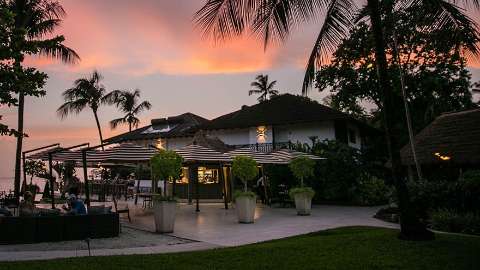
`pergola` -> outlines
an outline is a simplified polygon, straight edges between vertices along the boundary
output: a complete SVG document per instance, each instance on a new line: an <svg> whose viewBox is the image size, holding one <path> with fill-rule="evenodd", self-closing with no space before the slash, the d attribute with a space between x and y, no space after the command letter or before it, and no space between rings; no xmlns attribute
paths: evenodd
<svg viewBox="0 0 480 270"><path fill-rule="evenodd" d="M227 177L232 179L230 164L235 156L248 156L255 160L260 166L263 174L263 165L268 164L287 164L293 159L300 156L305 156L315 160L324 159L314 155L286 149L279 150L269 153L259 152L249 148L232 149L225 145L221 145L218 139L208 138L202 134L196 137L192 143L174 151L182 157L184 161L184 165L188 166L189 172L189 178L195 186L196 212L200 211L199 206L199 189L198 168L201 166L208 166L214 168L219 169L219 182L222 186L225 209L228 209L228 195ZM145 147L130 143L121 143L103 150L97 150L117 143L108 143L91 147L86 144L63 148L58 145L54 148L28 156L29 159L41 159L49 161L49 167L52 202L52 207L54 207L52 166L52 160L63 162L68 161L82 163L85 187L86 203L90 207L90 197L89 182L87 172L87 167L104 163L123 164L128 163L132 164L149 162L152 157L158 153L158 149L151 147ZM173 185L172 194L176 195L176 181L173 181ZM78 150L72 150L80 147L84 147ZM189 195L189 200L191 203L191 198ZM232 186L234 182L230 182Z"/></svg>

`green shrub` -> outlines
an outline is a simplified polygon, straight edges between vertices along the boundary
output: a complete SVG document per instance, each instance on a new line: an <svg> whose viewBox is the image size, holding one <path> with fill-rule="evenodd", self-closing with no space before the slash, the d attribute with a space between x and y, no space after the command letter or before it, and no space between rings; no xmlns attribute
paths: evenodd
<svg viewBox="0 0 480 270"><path fill-rule="evenodd" d="M480 235L480 215L475 213L460 213L454 210L448 209L441 209L435 211L431 213L431 228L437 230L449 232L462 233Z"/></svg>
<svg viewBox="0 0 480 270"><path fill-rule="evenodd" d="M156 201L160 201L158 202L162 201L173 202L177 202L177 198L170 196L166 196L158 194L156 194L152 196L153 201L155 202Z"/></svg>
<svg viewBox="0 0 480 270"><path fill-rule="evenodd" d="M303 187L304 183L304 179L310 177L314 175L314 171L315 161L305 156L300 156L295 158L289 163L289 167L296 179L300 180L300 187Z"/></svg>
<svg viewBox="0 0 480 270"><path fill-rule="evenodd" d="M248 192L248 188L247 183L255 178L258 174L257 164L256 161L249 157L243 156L237 156L233 159L232 166L232 174L236 177L240 179L244 184L244 192Z"/></svg>
<svg viewBox="0 0 480 270"><path fill-rule="evenodd" d="M233 195L234 200L235 199L239 197L247 197L256 198L256 194L255 193L250 191L246 191L236 190Z"/></svg>
<svg viewBox="0 0 480 270"><path fill-rule="evenodd" d="M295 199L295 195L298 194L306 194L310 199L314 197L315 193L315 192L312 188L308 187L301 187L299 188L294 188L290 189L289 194L292 199Z"/></svg>
<svg viewBox="0 0 480 270"><path fill-rule="evenodd" d="M356 184L355 193L353 198L353 202L360 205L379 205L388 203L388 199L389 189L385 184L383 180L371 175L367 174L363 174L360 179Z"/></svg>
<svg viewBox="0 0 480 270"><path fill-rule="evenodd" d="M152 157L150 162L151 164L153 176L154 176L156 180L175 180L180 178L181 174L183 158L174 151L161 150L159 153Z"/></svg>

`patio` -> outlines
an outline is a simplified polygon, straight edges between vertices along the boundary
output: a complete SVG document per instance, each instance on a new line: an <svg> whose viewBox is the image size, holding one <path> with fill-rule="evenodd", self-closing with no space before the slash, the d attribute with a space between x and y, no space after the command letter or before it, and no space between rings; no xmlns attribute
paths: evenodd
<svg viewBox="0 0 480 270"><path fill-rule="evenodd" d="M312 216L297 216L294 208L271 208L267 206L257 205L254 224L238 224L235 209L224 209L222 203L201 203L199 212L195 212L195 205L181 204L177 205L177 214L175 224L175 231L171 235L178 237L204 242L220 246L236 246L277 239L338 227L359 225L397 228L397 225L378 220L372 217L380 207L329 206L325 205L313 206ZM139 207L133 208L132 223L126 222L122 225L154 232L155 229L152 210L143 210Z"/></svg>

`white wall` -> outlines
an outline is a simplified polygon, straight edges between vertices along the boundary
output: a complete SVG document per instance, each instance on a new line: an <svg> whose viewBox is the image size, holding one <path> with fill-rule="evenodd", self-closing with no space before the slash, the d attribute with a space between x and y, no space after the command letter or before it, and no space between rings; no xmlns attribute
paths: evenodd
<svg viewBox="0 0 480 270"><path fill-rule="evenodd" d="M355 148L360 149L362 144L361 143L361 136L359 128L357 126L350 123L348 124L347 125L347 129L348 145ZM353 130L355 133L355 143L353 143L351 142L350 133L348 130Z"/></svg>
<svg viewBox="0 0 480 270"><path fill-rule="evenodd" d="M280 126L275 126L275 142L290 142L294 143L298 142L305 143L311 145L310 137L315 136L321 141L326 139L333 140L335 139L335 129L333 121L324 121L326 122L311 123L295 124Z"/></svg>
<svg viewBox="0 0 480 270"><path fill-rule="evenodd" d="M214 130L206 131L208 135L217 137L221 140L226 144L231 145L237 145L250 144L250 130L249 128L245 128L243 129L232 129Z"/></svg>
<svg viewBox="0 0 480 270"><path fill-rule="evenodd" d="M177 137L175 138L167 138L164 147L168 150L173 150L181 148L187 145L192 143L193 137Z"/></svg>

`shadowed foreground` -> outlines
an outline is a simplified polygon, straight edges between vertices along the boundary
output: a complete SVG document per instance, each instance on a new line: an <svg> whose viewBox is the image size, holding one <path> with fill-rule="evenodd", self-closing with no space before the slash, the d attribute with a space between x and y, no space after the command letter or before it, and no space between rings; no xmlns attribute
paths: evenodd
<svg viewBox="0 0 480 270"><path fill-rule="evenodd" d="M364 227L346 227L301 236L238 247L196 252L170 254L97 257L11 263L0 263L0 269L57 269L61 270L86 269L90 270L99 269L215 269L391 269L480 269L480 237L443 234L436 234L436 241L424 242L411 242L398 240L396 236L399 231L391 229Z"/></svg>

